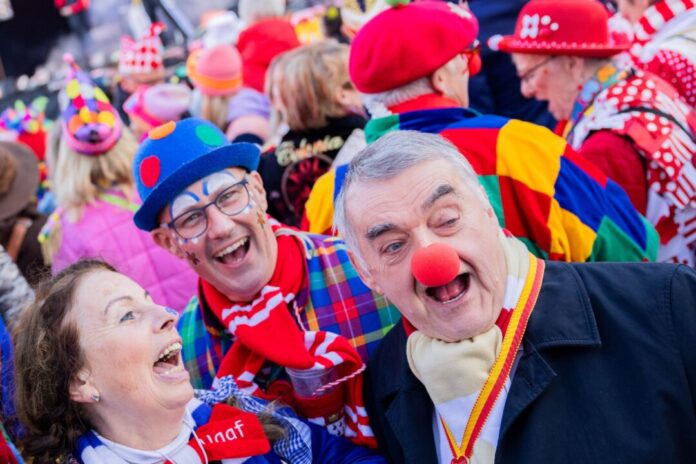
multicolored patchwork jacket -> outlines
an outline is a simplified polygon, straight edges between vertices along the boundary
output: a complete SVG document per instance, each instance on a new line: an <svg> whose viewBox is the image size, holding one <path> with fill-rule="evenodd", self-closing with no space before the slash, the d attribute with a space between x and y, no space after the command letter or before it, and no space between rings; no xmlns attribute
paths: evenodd
<svg viewBox="0 0 696 464"><path fill-rule="evenodd" d="M370 120L365 130L368 144L391 130L413 130L431 133L439 133L455 145L469 160L486 190L501 225L523 241L532 253L544 259L581 262L586 261L634 261L655 260L659 240L654 229L634 208L625 192L567 145L565 141L547 129L533 124L496 116L481 116L469 110L457 107L449 107L404 112ZM307 203L304 224L311 230L330 230L334 201L340 188L344 167L338 166L318 180Z"/></svg>
<svg viewBox="0 0 696 464"><path fill-rule="evenodd" d="M350 341L365 362L382 338L400 319L399 311L382 297L366 287L349 261L344 242L339 238L304 233L280 227L275 234L293 234L302 240L306 254L309 285L299 294L293 303L303 326L308 330L321 330L340 334ZM210 388L221 360L234 342L208 307L199 284L199 295L192 299L179 320L179 331L184 341L183 358L194 388Z"/></svg>

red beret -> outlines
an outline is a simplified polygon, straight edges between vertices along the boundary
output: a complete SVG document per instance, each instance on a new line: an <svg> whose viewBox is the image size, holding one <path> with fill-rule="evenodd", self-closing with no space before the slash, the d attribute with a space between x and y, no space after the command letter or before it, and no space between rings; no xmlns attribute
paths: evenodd
<svg viewBox="0 0 696 464"><path fill-rule="evenodd" d="M478 22L469 10L451 3L434 1L424 1L404 5L397 5L384 11L369 21L361 28L351 44L349 70L352 81L358 90L364 93L379 93L397 88L431 74L459 54L470 48L478 33Z"/></svg>

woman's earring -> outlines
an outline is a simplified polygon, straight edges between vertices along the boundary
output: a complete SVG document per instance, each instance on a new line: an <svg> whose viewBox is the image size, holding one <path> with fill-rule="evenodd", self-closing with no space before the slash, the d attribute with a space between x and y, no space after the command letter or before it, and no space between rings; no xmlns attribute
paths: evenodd
<svg viewBox="0 0 696 464"><path fill-rule="evenodd" d="M90 396L93 401L95 402L99 402L100 400L100 395L97 393L92 393Z"/></svg>

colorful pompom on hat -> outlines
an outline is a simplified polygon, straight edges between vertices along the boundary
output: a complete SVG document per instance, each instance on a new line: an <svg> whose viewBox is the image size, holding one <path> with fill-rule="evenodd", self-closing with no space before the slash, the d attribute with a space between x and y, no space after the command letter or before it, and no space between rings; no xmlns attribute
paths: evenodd
<svg viewBox="0 0 696 464"><path fill-rule="evenodd" d="M514 34L504 36L498 35L490 38L487 43L491 49L511 53L519 53L545 55L560 55L603 58L612 56L629 48L628 44L615 43L609 30L609 13L599 0L533 0L523 6L518 16Z"/></svg>
<svg viewBox="0 0 696 464"><path fill-rule="evenodd" d="M100 155L106 153L116 144L120 137L123 125L118 114L106 95L78 66L69 54L65 58L71 68L64 91L68 99L67 105L62 114L65 141L70 148L76 152L85 155Z"/></svg>
<svg viewBox="0 0 696 464"><path fill-rule="evenodd" d="M423 77L428 76L458 55L471 49L478 33L478 21L469 10L449 2L431 1L424 1L412 3L392 1L395 5L382 12L363 25L356 35L351 45L349 72L352 81L358 90L364 93L378 93L395 89Z"/></svg>
<svg viewBox="0 0 696 464"><path fill-rule="evenodd" d="M203 95L212 96L221 96L234 94L242 85L242 60L239 51L232 45L221 44L207 49L200 49L191 53L187 61L187 74L190 79Z"/></svg>
<svg viewBox="0 0 696 464"><path fill-rule="evenodd" d="M6 108L0 115L0 130L13 131L16 135L16 140L25 144L30 147L40 161L44 159L46 147L46 126L45 109L48 103L48 98L44 96L40 96L33 100L28 106L20 100L16 100L13 107Z"/></svg>
<svg viewBox="0 0 696 464"><path fill-rule="evenodd" d="M124 35L121 40L121 48L119 56L119 65L118 70L121 75L126 75L159 72L164 72L163 53L164 48L159 35L164 29L163 23L153 23L146 35L137 41L132 38Z"/></svg>
<svg viewBox="0 0 696 464"><path fill-rule="evenodd" d="M173 198L192 184L206 176L229 167L241 167L249 171L257 170L261 151L256 145L248 143L230 143L219 129L208 121L197 118L187 118L176 123L171 121L151 130L136 154L133 166L133 173L139 195L143 202L133 218L136 226L143 230L150 231L158 227L157 218L162 210Z"/></svg>

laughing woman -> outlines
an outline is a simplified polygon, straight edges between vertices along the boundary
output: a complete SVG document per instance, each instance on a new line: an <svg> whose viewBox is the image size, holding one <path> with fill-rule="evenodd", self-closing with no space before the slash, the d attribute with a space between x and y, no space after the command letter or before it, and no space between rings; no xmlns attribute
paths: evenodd
<svg viewBox="0 0 696 464"><path fill-rule="evenodd" d="M196 398L180 357L181 339L176 330L177 312L154 303L141 287L102 261L81 261L65 269L39 290L35 304L27 310L22 320L16 347L17 403L20 417L28 428L22 451L36 462L62 462L92 464L233 463L383 463L383 459L342 439L328 434L325 429L302 422L283 410L261 409L259 401L242 395L228 377L214 394L203 395L208 399L220 396L221 390L230 391L237 407L222 403L209 406Z"/></svg>

